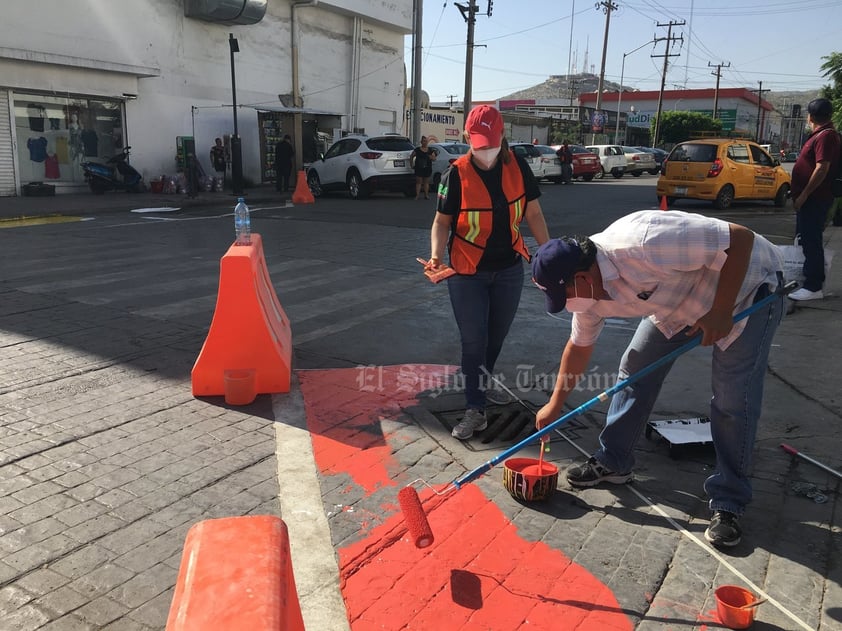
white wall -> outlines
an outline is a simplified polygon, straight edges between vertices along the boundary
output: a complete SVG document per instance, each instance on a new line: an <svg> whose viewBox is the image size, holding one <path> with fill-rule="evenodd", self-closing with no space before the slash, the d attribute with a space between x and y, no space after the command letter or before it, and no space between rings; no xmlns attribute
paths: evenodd
<svg viewBox="0 0 842 631"><path fill-rule="evenodd" d="M226 26L184 18L182 3L172 0L117 1L111 0L39 0L35 2L4 2L0 34L0 84L15 88L118 97L125 93L138 95L126 103L129 143L132 147L132 163L147 177L174 172L175 136L195 134L198 155L209 172L208 152L214 137L233 132L231 71L228 38L230 32L238 39L240 52L235 54L239 133L243 141L244 174L254 181L261 181L256 112L248 104L281 105L277 95L292 93L290 1L272 1L262 22L249 26ZM364 21L360 38L359 99L359 126L376 130L383 109L401 125L405 84L403 62L404 35L411 22L412 0L347 0L298 7L300 88L305 108L344 113L343 124L350 122L351 57L353 49L353 13L374 13L377 23ZM82 69L22 61L20 57L41 58L43 53L66 56ZM144 68L156 76L134 78L113 64ZM3 49L13 51L16 59L3 59ZM107 73L90 70L100 64L111 68Z"/></svg>

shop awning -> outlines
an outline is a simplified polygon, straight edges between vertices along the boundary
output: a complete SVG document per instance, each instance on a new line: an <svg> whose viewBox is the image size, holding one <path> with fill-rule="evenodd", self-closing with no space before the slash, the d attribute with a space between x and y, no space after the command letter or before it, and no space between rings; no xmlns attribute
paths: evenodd
<svg viewBox="0 0 842 631"><path fill-rule="evenodd" d="M341 117L346 115L342 113L334 112L309 108L289 107L281 105L251 105L245 107L250 107L258 111L293 114L318 115Z"/></svg>

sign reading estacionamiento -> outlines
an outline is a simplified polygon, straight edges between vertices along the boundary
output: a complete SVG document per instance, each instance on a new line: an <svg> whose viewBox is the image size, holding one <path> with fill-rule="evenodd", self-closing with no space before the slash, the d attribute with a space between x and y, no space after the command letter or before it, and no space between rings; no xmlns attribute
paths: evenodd
<svg viewBox="0 0 842 631"><path fill-rule="evenodd" d="M427 137L430 142L447 142L462 141L462 131L464 126L462 113L448 110L428 109L422 109L420 119L421 134Z"/></svg>

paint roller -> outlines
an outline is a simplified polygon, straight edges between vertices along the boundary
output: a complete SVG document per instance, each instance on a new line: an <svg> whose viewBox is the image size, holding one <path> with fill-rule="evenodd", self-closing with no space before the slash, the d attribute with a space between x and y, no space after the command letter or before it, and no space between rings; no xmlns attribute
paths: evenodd
<svg viewBox="0 0 842 631"><path fill-rule="evenodd" d="M443 490L438 490L422 479L415 480L402 489L398 494L398 499L408 532L417 548L429 547L434 541L434 536L419 496L413 485L418 481L431 489L437 495L443 495L459 489L487 472L502 461L508 458L528 445L548 434L567 421L583 413L598 403L605 403L614 394L634 383L653 371L666 364L699 345L703 336L699 334L680 347L662 357L636 373L619 382L479 466L452 481ZM749 316L773 301L795 290L798 285L794 282L790 282L735 315L733 319L735 323Z"/></svg>

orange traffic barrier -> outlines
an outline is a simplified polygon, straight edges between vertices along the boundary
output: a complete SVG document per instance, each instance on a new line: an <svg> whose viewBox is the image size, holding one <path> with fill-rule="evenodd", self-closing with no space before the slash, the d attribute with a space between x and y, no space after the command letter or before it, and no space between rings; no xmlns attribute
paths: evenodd
<svg viewBox="0 0 842 631"><path fill-rule="evenodd" d="M306 170L298 170L296 187L292 196L292 200L294 204L303 203L314 203L315 199L307 182Z"/></svg>
<svg viewBox="0 0 842 631"><path fill-rule="evenodd" d="M248 405L260 393L277 393L290 391L292 344L290 323L273 289L263 253L262 240L259 234L252 233L250 245L232 245L221 259L219 287L215 311L207 337L192 370L192 392L194 396L213 396L224 395L229 405Z"/></svg>
<svg viewBox="0 0 842 631"><path fill-rule="evenodd" d="M186 537L178 576L165 631L207 631L213 629L233 631L305 631L294 579L287 527L280 518L268 515L258 515L207 520L191 526Z"/></svg>

